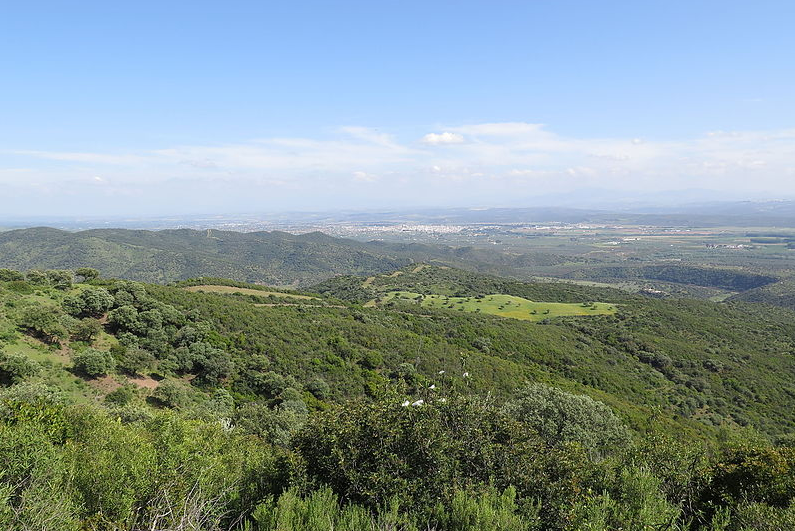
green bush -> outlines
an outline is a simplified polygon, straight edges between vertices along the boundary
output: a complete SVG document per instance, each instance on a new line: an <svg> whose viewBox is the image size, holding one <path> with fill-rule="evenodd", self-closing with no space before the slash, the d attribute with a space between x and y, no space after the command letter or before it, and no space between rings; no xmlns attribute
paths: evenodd
<svg viewBox="0 0 795 531"><path fill-rule="evenodd" d="M41 370L41 366L36 362L24 355L0 352L0 384L5 385L10 385L18 383L37 374Z"/></svg>
<svg viewBox="0 0 795 531"><path fill-rule="evenodd" d="M95 377L105 375L115 370L115 361L110 352L97 350L98 349L88 348L82 352L78 353L73 356L73 364L75 371L90 377Z"/></svg>
<svg viewBox="0 0 795 531"><path fill-rule="evenodd" d="M52 306L42 306L37 305L28 307L23 310L18 323L23 328L47 342L56 343L67 337L68 333L61 320L63 314L59 308Z"/></svg>
<svg viewBox="0 0 795 531"><path fill-rule="evenodd" d="M341 407L312 418L296 437L295 448L302 458L303 472L309 485L328 485L342 498L374 509L395 500L403 506L428 512L440 501L448 505L455 487L491 485L501 490L513 486L523 502L539 499L543 508L544 524L551 527L563 524L572 505L579 481L577 477L585 474L588 464L583 455L572 449L551 449L529 429L504 415L496 405L486 399L471 397L404 407L399 396L390 395L372 403Z"/></svg>
<svg viewBox="0 0 795 531"><path fill-rule="evenodd" d="M71 326L70 331L72 338L78 341L82 341L90 344L99 336L102 331L102 326L98 320L90 318L85 318L77 321Z"/></svg>
<svg viewBox="0 0 795 531"><path fill-rule="evenodd" d="M569 442L579 443L593 455L604 455L616 450L623 449L629 441L629 431L608 406L589 397L571 394L559 389L541 384L530 384L517 391L516 395L505 408L507 414L533 428L550 444L557 445Z"/></svg>
<svg viewBox="0 0 795 531"><path fill-rule="evenodd" d="M126 406L135 400L138 395L137 386L130 384L126 384L111 392L105 396L105 402L118 406Z"/></svg>
<svg viewBox="0 0 795 531"><path fill-rule="evenodd" d="M186 385L175 380L162 380L152 395L155 400L157 400L163 406L175 409L184 408L190 404L192 392Z"/></svg>

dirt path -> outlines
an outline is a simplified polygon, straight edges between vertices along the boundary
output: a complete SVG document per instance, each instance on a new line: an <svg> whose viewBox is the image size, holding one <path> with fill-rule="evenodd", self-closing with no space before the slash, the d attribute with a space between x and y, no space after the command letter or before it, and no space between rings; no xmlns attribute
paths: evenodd
<svg viewBox="0 0 795 531"><path fill-rule="evenodd" d="M155 389L159 386L159 382L148 376L136 376L129 378L129 381L140 388L150 389L151 390Z"/></svg>

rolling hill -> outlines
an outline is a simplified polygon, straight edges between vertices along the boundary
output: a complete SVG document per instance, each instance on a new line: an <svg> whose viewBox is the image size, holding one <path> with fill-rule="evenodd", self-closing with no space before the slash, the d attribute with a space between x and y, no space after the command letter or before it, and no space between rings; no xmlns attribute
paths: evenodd
<svg viewBox="0 0 795 531"><path fill-rule="evenodd" d="M81 266L94 267L109 276L147 282L164 283L201 276L226 277L238 280L276 285L299 284L318 281L335 274L355 274L387 271L409 263L410 259L385 249L372 249L366 244L316 233L297 235L277 231L245 233L213 230L201 231L187 229L155 231L116 229L101 229L71 232L48 228L33 228L0 232L0 267L24 270L35 269L73 269Z"/></svg>
<svg viewBox="0 0 795 531"><path fill-rule="evenodd" d="M46 517L70 524L57 529L142 529L134 519L146 517L156 524L173 501L220 514L229 522L254 522L243 530L310 529L298 520L294 527L275 526L290 511L318 512L313 504L326 503L323 514L357 510L355 523L339 529L373 529L386 500L395 500L394 513L410 522L445 521L447 511L500 511L524 527L484 527L482 522L434 525L437 530L552 530L603 529L604 514L619 523L612 528L749 531L760 527L715 527L721 517L740 522L763 516L775 524L789 522L795 450L788 445L795 430L795 312L754 304L647 298L612 289L557 283L525 283L427 264L411 265L386 274L334 277L303 293L208 277L163 286L102 278L69 284L60 272L24 275L4 270L0 282L0 447L5 481L25 495L0 504L0 523ZM471 312L478 295L499 305L529 304L568 309L537 321L517 319L508 312ZM470 305L466 309L385 297L397 291ZM608 305L605 312L591 311L596 300Z"/></svg>

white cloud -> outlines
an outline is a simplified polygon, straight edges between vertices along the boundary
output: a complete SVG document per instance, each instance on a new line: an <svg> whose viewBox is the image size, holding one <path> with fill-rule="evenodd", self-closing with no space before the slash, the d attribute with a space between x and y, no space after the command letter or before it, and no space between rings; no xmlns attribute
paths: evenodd
<svg viewBox="0 0 795 531"><path fill-rule="evenodd" d="M433 145L446 144L459 144L464 142L464 138L461 134L449 132L445 132L441 133L429 133L422 137L422 143Z"/></svg>
<svg viewBox="0 0 795 531"><path fill-rule="evenodd" d="M760 131L715 131L691 138L668 140L639 139L636 134L623 138L562 136L540 124L511 122L442 126L437 134L406 134L405 140L378 129L350 126L339 128L325 138L267 138L229 144L164 146L159 150L116 153L27 150L0 152L0 183L19 192L25 189L61 193L77 193L85 186L119 196L130 195L141 196L190 186L193 199L206 195L209 202L229 198L258 205L267 200L277 207L303 206L305 201L334 206L354 207L401 200L409 204L449 204L456 201L516 201L524 197L586 186L656 190L707 188L731 190L771 190L795 194L795 129Z"/></svg>

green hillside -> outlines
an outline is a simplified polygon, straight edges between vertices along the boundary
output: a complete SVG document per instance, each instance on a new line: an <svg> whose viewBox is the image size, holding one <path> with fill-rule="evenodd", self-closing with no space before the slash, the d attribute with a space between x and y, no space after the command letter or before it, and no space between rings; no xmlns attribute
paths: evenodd
<svg viewBox="0 0 795 531"><path fill-rule="evenodd" d="M249 401L258 397L258 370L295 378L296 382L323 381L329 397L340 399L367 395L397 377L403 365L411 366L418 378L432 379L441 369L452 374L470 372L468 386L474 391L508 395L526 379L550 382L609 400L639 426L643 416L638 408L662 408L668 416L707 431L724 424L751 426L775 436L795 429L794 386L795 314L782 310L772 313L762 306L631 297L609 290L562 284L528 284L485 277L450 269L425 267L415 273L393 274L371 282L372 289L392 289L388 282L420 289L419 277L441 292L457 278L469 280L454 290L466 294L497 284L507 301L530 295L551 307L562 304L583 315L566 317L540 312L529 322L438 305L401 304L371 308L322 295L279 291L232 282L217 282L239 286L208 286L209 278L170 287L117 281L100 281L116 302L100 320L102 326L94 341L123 359L128 351L145 351L152 357L143 376L189 379L197 392L221 382L236 395ZM81 284L64 291L20 281L3 283L5 350L17 354L37 350L40 360L67 367L71 355L89 347L82 341L59 340L58 350L41 342L40 336L23 333L18 324L27 307L47 307L71 329L90 316L69 317L64 305L86 290L100 289ZM211 354L183 353L185 328L196 330ZM604 312L591 310L593 300L602 301ZM463 295L460 300L476 305L476 295Z"/></svg>
<svg viewBox="0 0 795 531"><path fill-rule="evenodd" d="M296 235L276 231L244 233L227 231L167 230L159 231L104 229L70 232L47 228L34 228L0 232L0 267L24 270L37 269L72 269L83 266L98 268L108 276L148 282L163 283L202 276L232 278L237 280L280 285L316 282L334 274L355 274L387 271L409 263L410 259L393 253L369 250L366 244L315 233Z"/></svg>
<svg viewBox="0 0 795 531"><path fill-rule="evenodd" d="M201 496L202 514L216 522L196 529L220 529L237 519L236 529L313 529L300 514L321 510L345 529L389 529L388 518L403 518L400 529L467 529L598 529L606 517L616 529L651 529L669 523L676 529L715 529L724 516L740 523L760 517L785 523L795 488L787 479L795 468L795 453L771 442L790 440L795 430L795 313L750 304L640 298L615 290L558 283L529 284L440 267L415 265L382 276L333 278L310 292L295 292L206 277L168 286L98 278L85 270L74 284L71 272L0 273L0 458L15 464L0 475L0 489L26 474L37 479L21 490L29 498L7 498L0 507L29 520L50 517L64 524L52 529L142 529L161 517L160 528L172 529L164 502L193 503ZM479 293L501 293L506 301L531 300L581 309L586 315L548 316L537 322L409 302L369 306L356 301L408 289L415 293L472 301ZM459 513L484 514L486 505L520 527L492 526ZM62 485L68 501L58 502L45 483ZM591 312L593 300L614 307L610 313ZM37 449L20 463L22 439ZM293 527L275 523L289 514ZM729 472L744 462L741 477ZM629 488L644 493L622 498ZM777 469L760 470L772 459ZM149 481L155 471L164 482Z"/></svg>

